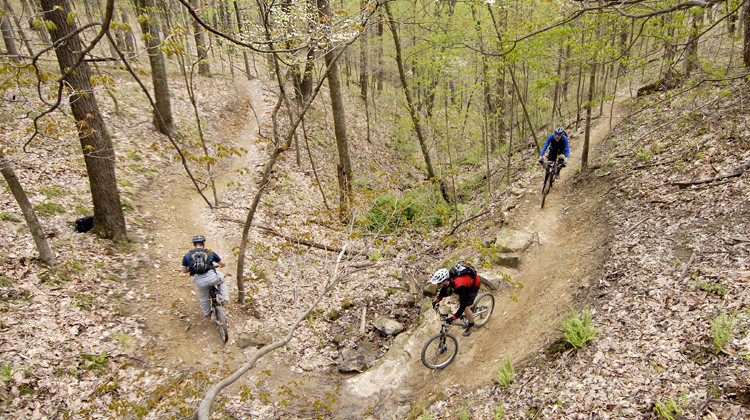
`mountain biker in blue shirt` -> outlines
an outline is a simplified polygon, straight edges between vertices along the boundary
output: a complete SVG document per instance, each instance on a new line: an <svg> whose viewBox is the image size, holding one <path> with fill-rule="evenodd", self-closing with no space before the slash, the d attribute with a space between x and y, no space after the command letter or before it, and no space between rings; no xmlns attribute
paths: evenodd
<svg viewBox="0 0 750 420"><path fill-rule="evenodd" d="M562 127L557 127L553 134L548 137L541 151L538 162L543 164L544 154L549 147L549 150L546 159L549 163L554 163L557 161L565 166L566 166L566 161L569 156L569 141L567 135ZM557 177L559 177L559 169L558 171Z"/></svg>
<svg viewBox="0 0 750 420"><path fill-rule="evenodd" d="M210 288L215 285L219 285L220 293L220 298L224 301L228 301L228 294L227 285L222 274L218 272L213 264L217 263L220 268L227 266L216 253L209 250L205 250L205 237L201 235L195 235L192 240L194 248L183 257L181 271L184 273L190 273L194 278L194 283L196 286L202 312L206 317L210 317L212 313L210 298ZM208 258L208 264L213 268L202 274L193 272L190 268L190 262L192 254L198 249L206 251Z"/></svg>

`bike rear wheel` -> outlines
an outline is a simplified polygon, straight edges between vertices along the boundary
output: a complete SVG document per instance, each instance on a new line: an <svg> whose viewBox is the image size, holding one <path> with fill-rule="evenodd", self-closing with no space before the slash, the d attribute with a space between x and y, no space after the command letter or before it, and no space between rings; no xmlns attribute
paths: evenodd
<svg viewBox="0 0 750 420"><path fill-rule="evenodd" d="M473 304L472 310L474 317L474 322L476 327L481 327L487 323L494 309L494 296L490 293L484 293L477 298L474 305Z"/></svg>
<svg viewBox="0 0 750 420"><path fill-rule="evenodd" d="M452 335L447 333L445 334L440 333L430 338L424 346L421 355L423 363L426 367L433 369L441 369L447 366L454 360L457 353L458 345L458 340Z"/></svg>
<svg viewBox="0 0 750 420"><path fill-rule="evenodd" d="M224 309L222 305L216 305L214 308L214 314L215 320L219 329L220 337L221 335L222 342L226 343L228 340L228 324Z"/></svg>

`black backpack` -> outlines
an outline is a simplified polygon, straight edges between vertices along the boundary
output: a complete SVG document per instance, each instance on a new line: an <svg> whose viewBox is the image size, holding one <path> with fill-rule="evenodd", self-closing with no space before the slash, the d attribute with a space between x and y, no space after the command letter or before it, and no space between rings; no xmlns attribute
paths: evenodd
<svg viewBox="0 0 750 420"><path fill-rule="evenodd" d="M211 251L204 248L196 248L190 251L189 264L189 269L192 275L199 274L204 274L210 270L215 269L212 263L209 262L209 258Z"/></svg>

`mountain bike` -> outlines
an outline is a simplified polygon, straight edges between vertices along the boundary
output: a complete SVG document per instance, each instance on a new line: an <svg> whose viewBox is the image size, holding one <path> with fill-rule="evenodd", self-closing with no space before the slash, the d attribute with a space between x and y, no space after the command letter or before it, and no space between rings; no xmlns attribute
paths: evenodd
<svg viewBox="0 0 750 420"><path fill-rule="evenodd" d="M540 162L545 168L545 176L542 191L542 197L541 208L543 208L547 194L549 193L551 189L555 179L559 176L560 169L566 166L564 161L560 160L556 163L550 163L544 160Z"/></svg>
<svg viewBox="0 0 750 420"><path fill-rule="evenodd" d="M211 309L214 317L214 321L219 330L220 335L222 342L226 343L228 340L228 329L229 325L224 307L221 302L219 285L214 285L209 289L209 293L211 305Z"/></svg>
<svg viewBox="0 0 750 420"><path fill-rule="evenodd" d="M468 325L464 317L454 321L452 324L448 324L445 319L449 314L439 312L439 305L434 308L442 323L440 333L430 338L425 344L422 351L421 356L424 365L429 368L434 369L441 369L446 367L455 359L458 348L458 341L456 337L448 332L448 326L453 325L467 327ZM494 309L494 296L490 293L484 293L477 298L472 308L474 319L475 327L479 328L485 325L488 321Z"/></svg>

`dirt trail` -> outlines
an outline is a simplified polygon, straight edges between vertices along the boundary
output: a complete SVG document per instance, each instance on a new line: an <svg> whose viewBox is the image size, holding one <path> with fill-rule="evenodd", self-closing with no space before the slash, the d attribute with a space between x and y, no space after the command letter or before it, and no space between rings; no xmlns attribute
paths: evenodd
<svg viewBox="0 0 750 420"><path fill-rule="evenodd" d="M390 360L351 380L343 388L350 398L341 405L349 412L357 410L357 399L369 399L369 409L376 413L375 418L404 418L411 403L430 400L430 394L436 395L457 384L466 392L491 383L496 377L499 362L507 355L515 366L547 347L559 337L559 320L570 311L576 308L575 293L590 283L605 256L606 225L597 218L600 196L597 191L582 191L573 186L574 168L580 165L583 143L583 133L571 139L569 164L547 198L544 209L540 208L543 171L537 171L525 189L520 204L509 217L509 228L535 233L539 240L524 253L519 270L505 270L514 281L524 286L495 292L496 305L493 317L487 325L468 337L462 337L458 328L452 330L459 340L459 352L455 361L445 369L438 371L429 370L421 364L421 349L425 341L439 330L435 313L428 310L424 324L409 337L403 337L400 348L390 351ZM601 117L596 120L590 136L590 162L596 147L610 132L610 104L606 104ZM619 98L613 110L612 127L624 117Z"/></svg>
<svg viewBox="0 0 750 420"><path fill-rule="evenodd" d="M144 205L155 223L152 233L154 237L147 251L151 256L153 266L141 268L138 283L143 289L143 299L127 308L141 317L145 326L145 335L149 341L149 350L157 355L156 359L168 367L190 368L212 361L236 357L242 358L243 351L231 343L236 337L230 333L230 345L218 346L218 331L200 312L195 287L190 276L179 272L180 262L185 252L192 248L191 239L193 235L200 234L207 236L207 247L218 254L228 266L221 271L229 275L228 280L230 296L236 298L235 271L237 264L236 257L232 251L237 244L217 232L221 225L211 213L206 203L198 197L192 185L184 176L184 169L177 165L172 172L159 178L144 197ZM257 151L254 142L258 135L256 119L248 114L248 123L236 132L230 141L240 145L249 151L241 158L235 158L227 172L216 184L220 192L235 175L234 170L240 167L252 168L263 163L262 154ZM270 110L259 81L237 83L239 96L250 103L261 121ZM243 325L249 317L241 311L233 309L230 302L230 322L235 326ZM207 197L212 200L211 190L205 190Z"/></svg>
<svg viewBox="0 0 750 420"><path fill-rule="evenodd" d="M486 385L494 379L499 361L506 355L516 364L533 355L559 336L557 329L560 317L575 307L573 296L577 289L588 284L603 258L606 225L597 224L595 216L599 198L595 191L580 191L572 186L574 168L580 163L583 138L581 134L571 139L571 160L548 197L544 209L540 209L540 193L543 172L537 171L521 198L521 203L511 214L508 227L537 233L538 243L525 252L520 269L508 271L514 281L523 284L523 288L495 292L496 306L492 321L466 339L459 334L459 354L454 363L444 370L434 371L424 368L420 358L421 346L438 328L433 312L429 312L422 326L412 333L399 335L400 349L389 352L392 362L344 381L333 418L347 418L356 415L379 418L403 418L410 404L457 384L469 390ZM240 310L230 310L232 326L229 346L218 346L218 333L213 325L201 316L191 277L178 272L180 259L189 248L191 235L201 233L208 237L207 247L217 252L227 264L225 272L230 273L230 295L235 296L234 271L236 259L232 251L236 243L218 233L220 225L205 204L181 177L182 168L175 168L174 173L159 179L145 199L145 205L157 223L153 231L154 238L146 251L150 253L153 266L141 269L138 283L143 289L142 298L127 308L142 317L149 348L160 364L181 369L204 366L212 361L245 360L255 349L240 350L233 342L250 317ZM232 167L245 166L252 168L262 163L261 155L253 145L258 129L253 117L249 123L239 130L235 140L249 151L242 160L233 162ZM271 111L259 83L246 83L237 92L251 103L261 121ZM597 120L591 134L591 152L610 132L609 107L606 103L603 116ZM263 369L271 369L280 381L286 381L291 374L288 365L275 365L268 360ZM326 388L334 381L329 374L317 372L319 385ZM615 105L612 126L622 118L620 107ZM232 177L231 171L219 185L222 189ZM511 294L517 298L517 303L510 299Z"/></svg>

